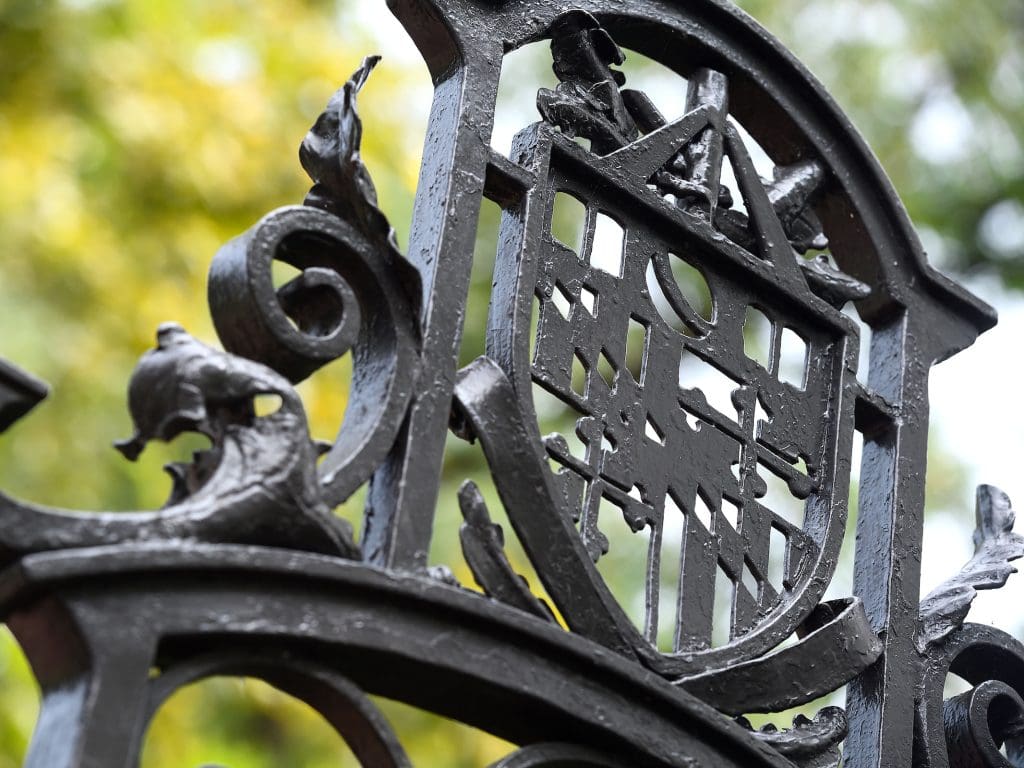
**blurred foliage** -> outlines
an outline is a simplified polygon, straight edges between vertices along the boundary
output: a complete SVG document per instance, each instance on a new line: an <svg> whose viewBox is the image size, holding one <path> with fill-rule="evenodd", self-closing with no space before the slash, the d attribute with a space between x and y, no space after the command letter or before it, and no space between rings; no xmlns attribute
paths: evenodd
<svg viewBox="0 0 1024 768"><path fill-rule="evenodd" d="M1024 289L1024 5L1018 0L994 0L971 4L948 0L740 0L740 4L801 58L839 102L879 156L919 230L931 260L949 271L993 272L1014 288Z"/></svg>
<svg viewBox="0 0 1024 768"><path fill-rule="evenodd" d="M277 205L300 202L308 186L296 159L298 143L337 85L396 28L384 26L385 5L325 0L125 0L0 0L0 223L5 253L0 263L0 353L52 384L51 398L0 442L0 489L38 501L80 508L137 509L159 506L169 487L160 466L193 450L195 440L147 449L137 466L127 463L108 446L131 432L123 390L138 355L152 345L157 324L173 317L206 341L216 341L204 302L206 266L217 248ZM1024 288L1024 9L1018 0L971 4L942 0L743 0L743 6L791 47L825 83L883 160L934 258L948 270L991 270L1014 287ZM213 680L176 693L154 722L142 764L147 768L215 761L236 767L350 765L327 726L305 706L254 681ZM402 241L406 243L431 83L406 38L389 42L407 54L387 57L359 98L367 128L363 149L381 200ZM483 766L504 753L504 742L393 703L382 703L418 766ZM0 657L0 767L20 764L38 705L31 674L9 636L4 636ZM476 447L451 439L431 560L449 565L464 584L472 580L456 552L454 488L467 475L479 481L495 518L508 528ZM482 215L462 361L482 353L498 210L487 204ZM345 408L349 363L339 360L301 386L316 437L331 439ZM537 84L552 85L542 45L522 70L529 76L502 82L501 131L535 119L531 98ZM657 67L639 62L630 84L658 89ZM947 486L958 481L954 465L936 451L934 478ZM510 557L537 584L516 541L508 535ZM543 427L566 432L564 417L552 412ZM359 526L360 506L356 499L340 511Z"/></svg>

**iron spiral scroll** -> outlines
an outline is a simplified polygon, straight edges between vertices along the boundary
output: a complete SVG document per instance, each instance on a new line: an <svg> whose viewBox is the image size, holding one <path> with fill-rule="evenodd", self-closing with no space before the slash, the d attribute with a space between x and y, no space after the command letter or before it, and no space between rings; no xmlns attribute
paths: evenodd
<svg viewBox="0 0 1024 768"><path fill-rule="evenodd" d="M367 694L392 698L473 725L521 746L491 768L795 766L1024 766L1024 647L1003 632L964 623L976 590L1001 587L1024 551L1008 498L990 485L979 488L975 558L924 601L918 600L929 367L963 349L996 321L992 310L928 266L904 211L870 152L819 85L763 29L726 3L618 2L391 0L435 77L435 99L409 246L401 252L359 154L363 128L355 103L378 60L370 56L334 96L301 145L300 161L314 183L303 204L275 210L214 256L208 302L224 352L201 343L173 322L161 326L128 385L135 434L117 446L131 460L150 442L197 430L213 442L190 463L171 466L173 492L164 509L125 514L56 510L0 495L0 604L43 689L43 707L26 765L38 768L134 766L149 719L176 688L211 675L257 676L320 710L366 766L409 766L409 756ZM522 129L507 157L488 145L503 56L537 40L549 40L557 86L537 92L538 122ZM437 498L447 431L481 446L505 512L550 602L540 598L505 556L504 535L472 482L454 500ZM457 371L459 343L481 198L503 208L485 355ZM295 384L344 354L353 357L352 393L337 437L329 446L313 442ZM601 574L613 524L647 536L643 614L632 616ZM461 551L483 595L426 563L436 507L455 502L462 510ZM668 117L618 69L633 49L674 70L687 94L684 114ZM845 538L854 431L864 436L853 595L824 601ZM45 386L9 363L0 363L0 426L7 427L45 397ZM806 705L847 685L847 704L756 731L743 716ZM358 540L332 509L367 485L363 533ZM582 240L566 244L555 230L559 199L582 209ZM545 397L572 417L560 433L541 435ZM753 315L767 328L766 357L750 349L746 321ZM943 702L942 684L951 673L974 688ZM271 278L275 260L301 272L279 289ZM857 371L863 330L871 329L869 371ZM258 416L253 404L263 394L279 398L278 410ZM702 375L727 381L727 398L714 400ZM784 367L787 337L800 347L795 375ZM751 157L756 144L772 163L768 179ZM674 562L673 596L665 599L662 572ZM618 248L607 251L606 222L622 233ZM768 497L771 483L783 484L785 504ZM697 280L707 293L695 299L685 280Z"/></svg>

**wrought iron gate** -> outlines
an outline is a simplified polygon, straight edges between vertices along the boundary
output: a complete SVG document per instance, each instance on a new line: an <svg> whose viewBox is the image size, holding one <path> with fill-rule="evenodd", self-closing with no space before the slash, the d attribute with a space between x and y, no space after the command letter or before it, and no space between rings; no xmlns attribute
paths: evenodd
<svg viewBox="0 0 1024 768"><path fill-rule="evenodd" d="M522 745L497 766L805 766L889 766L1024 766L1024 646L996 629L964 623L976 590L1002 586L1024 549L1007 496L987 485L978 490L976 556L946 584L919 601L928 372L996 322L988 307L929 267L902 207L870 152L821 87L763 30L726 2L515 1L391 0L431 70L436 87L409 247L400 252L358 152L363 128L355 102L378 60L370 56L331 101L302 144L300 161L314 183L303 204L273 211L217 253L209 273L209 305L224 352L202 344L176 323L163 324L128 385L135 434L117 446L132 461L150 442L197 430L213 447L172 468L174 493L161 511L115 514L52 510L0 495L0 603L43 688L43 706L27 764L38 768L133 766L147 722L168 695L189 682L220 674L257 676L319 709L367 766L408 766L401 744L366 694L382 694L470 724ZM460 492L462 553L484 595L427 566L444 444L448 432L481 445L509 521L553 605L538 598L510 564L479 489L467 482ZM489 146L502 57L528 43L547 39L558 86L536 94L540 121L521 130L508 157ZM485 356L456 370L481 198L503 208ZM352 394L338 438L326 447L311 440L295 384L344 354L354 360ZM643 615L630 615L597 566L615 544L606 531L623 524L648 543L639 561L646 589ZM620 72L628 48L674 69L687 93L685 114L668 118ZM823 602L845 537L854 431L864 436L853 595ZM46 395L45 385L4 362L0 366L0 428L12 424ZM846 685L847 710L831 707L784 730L753 730L741 716L804 705ZM368 483L361 540L331 511ZM561 204L581 211L582 237L567 243L554 222ZM572 413L570 428L542 437L543 402ZM775 168L763 179L751 158L751 141L765 148ZM270 269L276 259L302 271L277 289ZM968 693L942 701L949 673L974 685ZM858 372L861 331L870 327L870 369ZM759 321L769 352L760 356L748 339ZM254 398L276 396L277 410L257 416ZM725 383L727 398L711 397L709 377ZM786 504L767 493L780 482Z"/></svg>

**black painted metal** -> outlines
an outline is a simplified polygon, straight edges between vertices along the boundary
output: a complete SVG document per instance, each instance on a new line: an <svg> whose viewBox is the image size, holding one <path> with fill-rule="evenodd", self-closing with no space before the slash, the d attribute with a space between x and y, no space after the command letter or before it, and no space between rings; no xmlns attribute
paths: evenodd
<svg viewBox="0 0 1024 768"><path fill-rule="evenodd" d="M149 441L197 430L213 441L192 463L173 466L174 490L164 510L117 515L48 509L0 495L0 603L43 688L43 708L27 764L38 768L134 766L148 718L181 685L214 674L259 676L319 709L367 766L407 766L409 758L366 693L389 696L474 725L522 745L494 767L619 766L981 766L1024 765L1024 646L1002 632L964 623L976 590L1002 586L1024 549L1005 493L979 488L975 558L922 602L918 596L929 366L961 350L996 321L992 310L928 267L901 205L855 131L806 71L750 20L723 2L585 0L570 10L552 0L484 4L453 0L394 0L392 7L420 47L437 85L408 254L400 253L358 152L363 129L355 102L378 59L370 57L331 101L301 146L301 162L315 183L304 204L274 211L218 253L210 270L209 302L225 353L201 344L174 323L164 325L131 379L128 401L137 432L118 447L133 460ZM460 490L463 553L483 596L426 567L447 429L481 444L505 512L554 606L535 596L504 554L504 537L472 482ZM503 55L538 39L550 39L557 88L536 95L541 121L520 131L508 158L488 146ZM456 372L478 209L484 195L503 207L485 356ZM310 440L296 383L345 353L355 361L350 404L336 440L324 448ZM648 535L644 616L635 624L596 567L614 544L604 533L614 523ZM657 59L687 80L686 114L668 119L619 72L627 48ZM854 431L864 435L854 595L823 603L845 534ZM45 396L45 386L4 362L0 366L0 428L7 427ZM742 715L803 705L848 684L847 710L829 707L783 731L751 728ZM368 482L364 533L359 542L330 510ZM568 433L541 437L537 398L554 398L573 417ZM584 210L580 243L561 243L551 223L560 200ZM270 280L274 259L298 267L301 275L276 291ZM678 565L677 598L662 599L662 558ZM758 176L749 142L759 142L775 165L771 180ZM972 691L942 702L949 673L971 682ZM871 328L869 371L857 377L862 329ZM769 332L767 358L749 346L755 320ZM258 417L252 403L263 394L280 398L277 411ZM727 382L727 400L710 398L708 376ZM797 342L795 374L785 366L785 338ZM767 497L769 482L781 482L789 502ZM729 606L723 618L714 593L724 588ZM609 251L606 224L622 234Z"/></svg>

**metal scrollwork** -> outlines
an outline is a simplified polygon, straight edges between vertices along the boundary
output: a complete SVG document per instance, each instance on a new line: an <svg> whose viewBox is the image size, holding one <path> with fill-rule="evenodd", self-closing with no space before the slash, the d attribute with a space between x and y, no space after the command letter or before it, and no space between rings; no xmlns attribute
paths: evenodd
<svg viewBox="0 0 1024 768"><path fill-rule="evenodd" d="M213 447L197 453L193 462L168 465L174 486L166 508L152 512L91 514L49 509L0 495L0 555L8 564L30 553L132 542L178 541L268 544L353 558L360 555L346 523L330 513L316 475L316 449L309 435L302 403L286 379L265 366L212 349L194 339L176 324L167 323L158 330L156 348L142 357L129 386L129 404L136 430L133 437L117 444L127 458L134 460L151 439L168 441L187 430L209 436ZM281 398L279 410L264 416L255 416L254 399L261 394Z"/></svg>
<svg viewBox="0 0 1024 768"><path fill-rule="evenodd" d="M302 160L317 182L305 207L284 208L269 215L247 233L229 244L214 258L210 276L210 302L217 329L231 355L199 343L176 324L164 324L157 333L157 348L143 357L132 378L128 399L137 434L117 446L132 461L150 439L171 440L183 431L201 432L213 441L212 449L196 454L194 462L169 465L174 487L165 510L99 515L51 510L0 496L4 520L0 548L7 563L32 552L137 541L170 540L267 544L360 559L349 525L330 511L366 481L389 449L404 412L418 365L418 276L398 252L385 218L376 208L373 187L359 157L361 129L354 97L377 60L370 58L336 96L303 145ZM317 466L319 449L310 438L302 402L290 385L352 349L354 357L353 396L339 438ZM6 378L15 385L6 412L16 419L46 392L42 385L11 369ZM272 282L271 265L279 258L304 271L275 292ZM281 398L279 410L257 418L252 401L261 394ZM352 224L329 211L346 211Z"/></svg>
<svg viewBox="0 0 1024 768"><path fill-rule="evenodd" d="M612 1L483 3L398 0L390 4L420 47L437 89L407 254L401 252L360 153L363 128L355 103L379 57L368 57L330 101L300 146L299 160L314 184L302 204L274 210L215 254L207 293L222 352L167 322L131 377L128 401L136 433L117 447L133 461L148 443L193 431L210 438L210 448L168 468L174 485L163 510L114 514L49 509L0 495L0 610L28 656L43 691L42 713L27 763L32 768L125 768L135 764L147 722L174 689L212 674L256 675L323 712L364 765L408 767L410 758L368 695L383 695L477 727L519 746L491 768L778 768L1024 766L1024 646L999 630L964 623L976 591L1002 586L1024 549L1007 496L989 485L979 488L975 555L961 572L918 604L929 366L964 349L996 320L990 308L928 267L906 215L855 131L809 74L745 15L714 0L678 4ZM539 122L521 129L507 157L488 145L504 55L539 39L549 39L557 87L537 91ZM503 207L484 355L457 370L480 202L485 195ZM447 430L481 447L504 513L546 595L536 595L473 481L464 482L456 500L438 497ZM329 446L312 440L296 384L346 354L353 359L351 391L337 437ZM630 49L657 59L677 74L686 93L684 114L667 117L623 72ZM634 619L601 571L620 544L612 530L649 540L639 563L644 614ZM459 504L462 556L482 594L460 584L446 564L428 566L437 506ZM46 395L46 385L0 360L0 431L25 414ZM846 686L848 705L755 731L743 715L787 711ZM846 538L857 550L852 595L824 599ZM846 530L855 431L864 442L855 543ZM360 488L368 490L361 538L333 510ZM560 201L581 211L581 239L573 245L556 231ZM541 400L564 415L558 432L542 435ZM943 687L951 674L973 688L944 702ZM773 167L760 173L751 155L757 143ZM274 281L280 263L300 272L281 286ZM858 371L861 344L870 343L869 372ZM258 412L254 402L269 395L278 407Z"/></svg>
<svg viewBox="0 0 1024 768"><path fill-rule="evenodd" d="M1006 494L997 488L983 485L977 489L975 555L958 574L929 594L921 603L919 646L923 661L915 735L915 764L932 768L957 768L961 766L985 766L989 768L1008 768L1022 764L1024 753L1024 646L1015 638L995 628L964 623L977 590L999 588L1016 569L1008 562L1024 556L1024 537L1012 531L1016 515ZM967 691L944 701L945 683L952 674L973 686Z"/></svg>
<svg viewBox="0 0 1024 768"><path fill-rule="evenodd" d="M283 208L271 213L250 230L224 247L212 261L209 280L209 301L218 335L228 351L267 364L296 383L352 349L353 359L351 397L339 435L320 465L320 476L328 503L339 504L368 479L390 448L409 402L419 365L419 275L398 251L391 226L377 207L375 189L359 153L363 126L356 110L356 97L379 58L369 56L349 81L337 92L302 144L299 158L315 183L302 207ZM272 269L275 259L302 270L301 274L275 290Z"/></svg>
<svg viewBox="0 0 1024 768"><path fill-rule="evenodd" d="M1024 690L1024 648L1018 640L998 629L967 623L938 645L931 647L924 658L922 683L918 701L914 746L914 765L930 768L956 768L960 766L984 766L994 768L1008 768L1019 765L1024 757L1024 704L1021 697ZM968 691L943 701L943 693L947 677L952 673L972 686Z"/></svg>

